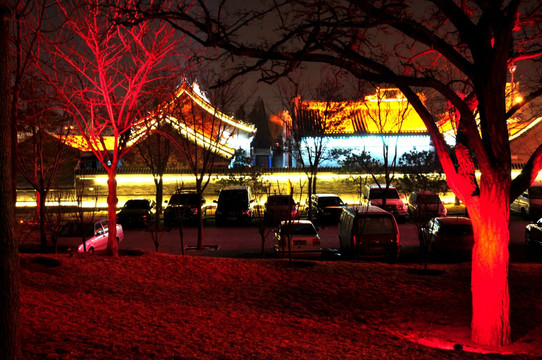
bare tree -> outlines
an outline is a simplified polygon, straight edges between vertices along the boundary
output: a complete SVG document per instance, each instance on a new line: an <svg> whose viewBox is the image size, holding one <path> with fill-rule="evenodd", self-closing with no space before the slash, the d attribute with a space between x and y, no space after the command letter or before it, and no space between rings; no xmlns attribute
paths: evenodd
<svg viewBox="0 0 542 360"><path fill-rule="evenodd" d="M529 71L523 73L523 88L527 95L507 110L506 85L509 66L519 64L536 75L540 68L539 62L532 61L542 56L539 39L542 25L539 19L542 9L537 2L522 0L499 2L456 1L450 0L383 2L379 1L309 1L273 2L265 11L246 12L232 19L223 19L224 7L208 11L159 13L156 7L143 15L167 17L174 27L181 30L188 24L197 26L202 32L193 34L193 38L203 45L223 49L229 53L252 58L241 73L263 69L263 79L270 81L290 72L303 62L326 63L344 69L357 78L375 83L392 84L400 89L422 119L428 130L451 189L466 206L473 223L475 242L473 252L471 285L473 302L472 339L477 344L500 346L511 343L509 286L509 203L530 185L542 167L542 144L535 150L520 174L511 180L511 157L507 120L541 94L540 81L528 77ZM449 105L448 114L457 125L457 145L453 148L458 162L452 160L451 151L437 125L442 115L424 104L419 94L421 89L432 90L433 99ZM241 33L254 23L264 21L273 16L278 28L263 39L256 40ZM481 170L479 179L474 175L477 167Z"/></svg>
<svg viewBox="0 0 542 360"><path fill-rule="evenodd" d="M432 151L418 151L414 150L402 155L399 160L399 166L401 170L402 177L398 179L401 190L405 193L409 193L416 190L431 191L441 195L449 191L445 178L435 153Z"/></svg>
<svg viewBox="0 0 542 360"><path fill-rule="evenodd" d="M270 185L268 181L263 178L263 173L262 169L250 165L251 159L238 151L236 157L236 161L235 166L227 172L229 177L216 181L223 186L237 185L242 186L249 186L252 192L256 204L253 209L253 222L256 226L261 240L261 257L265 258L265 241L272 229L269 223L265 221L264 215L265 209L263 203L266 197L270 196Z"/></svg>
<svg viewBox="0 0 542 360"><path fill-rule="evenodd" d="M341 121L336 117L343 111L345 103L335 102L339 97L338 84L327 74L318 85L312 95L317 100L307 101L302 100L300 92L301 86L298 80L294 82L293 95L287 96L291 101L286 104L289 116L284 121L284 125L290 135L290 147L294 158L304 171L308 181L308 198L310 203L311 196L317 192L317 177L320 166L327 161L331 159L332 155L328 146L328 136ZM308 206L308 216L312 221L312 208Z"/></svg>
<svg viewBox="0 0 542 360"><path fill-rule="evenodd" d="M334 157L338 158L341 165L351 176L346 181L355 185L358 188L359 202L361 206L362 200L363 189L370 181L368 177L373 179L373 182L378 183L380 180L378 175L382 166L381 162L372 157L371 154L364 150L358 152L351 149L334 149L332 153Z"/></svg>
<svg viewBox="0 0 542 360"><path fill-rule="evenodd" d="M20 173L36 191L36 212L38 216L40 227L40 246L42 250L46 250L47 242L46 232L47 228L47 216L46 201L59 169L62 163L66 160L66 146L65 141L70 131L70 126L63 126L64 122L53 119L56 114L49 112L49 113L37 110L33 114L38 114L37 118L31 119L24 124L19 124L19 127L22 132L28 132L29 138L24 144L29 145L25 147L21 144L18 151L18 168ZM54 137L49 134L49 131L58 134L58 137Z"/></svg>
<svg viewBox="0 0 542 360"><path fill-rule="evenodd" d="M118 202L116 176L119 161L129 149L128 142L132 126L141 115L139 111L145 108L145 102L150 100L157 92L155 86L163 85L165 69L172 65L166 60L174 54L175 45L181 40L175 38L164 22L143 21L131 26L118 26L123 16L113 7L103 7L99 1L89 1L80 4L76 2L57 2L55 12L59 19L63 24L60 32L51 32L48 44L43 45L44 52L42 58L53 59L52 69L41 63L37 63L39 72L55 90L56 95L62 103L65 110L70 113L85 143L106 171L108 176L108 221L109 225L108 252L115 256L119 255L116 240L116 207ZM106 137L112 137L112 149L106 146ZM130 8L130 3L123 3L123 7ZM175 74L171 70L170 77Z"/></svg>
<svg viewBox="0 0 542 360"><path fill-rule="evenodd" d="M14 2L13 9L15 16L15 21L13 22L10 34L11 44L14 56L14 65L11 70L13 80L11 106L11 118L13 123L12 132L13 173L12 171L13 193L14 199L16 200L17 167L18 163L17 148L17 142L18 130L17 125L21 120L21 105L26 106L22 104L24 98L26 102L33 100L38 100L42 105L51 103L43 98L39 99L29 97L29 93L36 94L35 89L36 84L38 89L43 89L43 84L37 83L37 80L32 71L32 65L38 51L45 20L45 13L48 5L48 1L24 0L19 0Z"/></svg>
<svg viewBox="0 0 542 360"><path fill-rule="evenodd" d="M153 119L152 123L146 120L144 122L145 130L147 134L146 139L138 142L136 146L146 165L151 171L156 190L156 195L155 199L157 206L156 215L156 219L159 219L163 211L162 205L163 201L163 178L171 153L171 148L169 140L161 134L164 130L167 124L163 119L161 114L156 114L157 119ZM156 230L159 230L160 221L155 221ZM155 124L157 132L153 130L153 124Z"/></svg>
<svg viewBox="0 0 542 360"><path fill-rule="evenodd" d="M367 97L364 103L364 109L361 113L367 125L375 128L382 142L382 167L384 184L382 184L372 171L371 173L375 182L382 191L383 196L382 201L382 206L386 207L387 193L395 177L395 172L397 167L399 134L400 134L404 123L410 115L412 108L400 92L396 89L383 89L377 88L374 96Z"/></svg>
<svg viewBox="0 0 542 360"><path fill-rule="evenodd" d="M213 168L218 162L222 160L222 166L227 166L235 153L235 149L228 143L231 138L237 136L241 128L245 131L254 132L253 126L233 121L230 117L218 110L217 104L224 104L230 99L229 94L232 87L222 87L215 90L210 99L206 99L204 94L200 91L197 82L192 86L185 83L172 95L171 100L160 108L177 134L161 133L168 138L184 160L188 168L195 177L195 188L198 194L198 232L197 249L203 249L203 220L201 206L204 192L210 181Z"/></svg>

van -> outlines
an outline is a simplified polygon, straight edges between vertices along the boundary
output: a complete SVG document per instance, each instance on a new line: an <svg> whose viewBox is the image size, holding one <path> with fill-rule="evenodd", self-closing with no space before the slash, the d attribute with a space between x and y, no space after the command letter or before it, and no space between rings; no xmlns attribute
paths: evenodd
<svg viewBox="0 0 542 360"><path fill-rule="evenodd" d="M299 219L300 215L298 207L293 198L292 195L280 194L276 194L272 195L269 195L264 206L265 206L264 213L264 220L266 224L279 224L283 220L295 220Z"/></svg>
<svg viewBox="0 0 542 360"><path fill-rule="evenodd" d="M229 223L235 223L250 224L252 219L252 205L253 201L250 187L246 186L229 186L222 189L219 194L218 200L214 200L217 204L215 215L215 224L219 226Z"/></svg>
<svg viewBox="0 0 542 360"><path fill-rule="evenodd" d="M542 216L542 182L534 182L528 189L511 203L510 208L512 212L520 213L525 219L529 219L535 220Z"/></svg>
<svg viewBox="0 0 542 360"><path fill-rule="evenodd" d="M346 207L342 212L338 227L340 245L341 253L347 256L356 258L363 257L375 257L386 258L392 261L397 261L399 254L399 229L393 214L375 206Z"/></svg>
<svg viewBox="0 0 542 360"><path fill-rule="evenodd" d="M387 190L385 186L374 185L365 185L363 192L363 204L369 206L377 206L393 214L399 222L405 222L407 213L407 209L400 197L397 190L393 186L389 186ZM384 195L386 198L386 204L384 207L383 203Z"/></svg>

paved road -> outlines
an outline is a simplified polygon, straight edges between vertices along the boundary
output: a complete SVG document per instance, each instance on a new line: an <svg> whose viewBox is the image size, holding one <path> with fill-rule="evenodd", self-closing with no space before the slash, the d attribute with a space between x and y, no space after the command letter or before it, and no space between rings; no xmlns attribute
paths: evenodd
<svg viewBox="0 0 542 360"><path fill-rule="evenodd" d="M209 256L238 257L260 256L262 244L260 235L256 226L243 227L239 226L227 227L215 227L212 223L204 228L204 244L207 248L201 252L193 249L197 244L197 228L189 226L184 226L184 245L186 254L197 254ZM511 225L511 239L510 246L511 262L523 262L542 261L542 253L529 251L524 244L524 229L528 222L514 216ZM401 247L400 262L417 262L419 248L415 225L409 222L400 225ZM120 249L129 250L155 251L151 233L141 230L125 230L125 241L120 244ZM170 254L182 254L179 228L173 228L168 231L161 232L159 252ZM319 227L322 249L339 249L337 226ZM268 229L264 246L267 257L272 254L274 230Z"/></svg>

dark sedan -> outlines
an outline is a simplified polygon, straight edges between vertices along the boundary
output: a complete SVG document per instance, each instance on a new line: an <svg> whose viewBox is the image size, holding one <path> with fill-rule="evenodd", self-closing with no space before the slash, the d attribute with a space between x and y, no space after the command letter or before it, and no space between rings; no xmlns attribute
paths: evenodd
<svg viewBox="0 0 542 360"><path fill-rule="evenodd" d="M153 221L156 215L156 204L154 200L148 199L129 199L124 205L117 215L117 222L125 228L134 227L146 227Z"/></svg>
<svg viewBox="0 0 542 360"><path fill-rule="evenodd" d="M527 245L531 245L535 246L542 247L542 218L541 218L536 221L526 226L525 236L525 240L527 244Z"/></svg>
<svg viewBox="0 0 542 360"><path fill-rule="evenodd" d="M201 199L201 204L199 204L199 197L197 192L187 192L182 192L173 194L170 199L164 212L164 222L166 226L172 226L177 225L183 222L195 223L199 220L198 213L201 209L202 213L202 218L205 223L206 219L206 212L204 211L205 199Z"/></svg>
<svg viewBox="0 0 542 360"><path fill-rule="evenodd" d="M428 223L421 227L420 236L420 244L425 243L429 245L429 251L434 255L471 255L474 242L474 237L471 220L465 217L437 217L428 221Z"/></svg>
<svg viewBox="0 0 542 360"><path fill-rule="evenodd" d="M319 223L331 223L335 224L339 222L339 219L345 206L344 202L342 200L338 195L332 194L314 194L311 198L311 203L313 218Z"/></svg>

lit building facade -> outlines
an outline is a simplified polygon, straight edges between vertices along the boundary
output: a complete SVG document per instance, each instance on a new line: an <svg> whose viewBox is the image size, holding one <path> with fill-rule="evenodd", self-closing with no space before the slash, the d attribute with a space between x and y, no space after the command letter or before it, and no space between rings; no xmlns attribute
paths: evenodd
<svg viewBox="0 0 542 360"><path fill-rule="evenodd" d="M393 89L377 89L374 95L366 96L364 100L355 102L351 101L334 102L312 101L302 101L298 98L294 100L294 117L286 112L281 113L285 126L283 141L285 145L284 163L286 167L295 167L300 165L300 154L305 165L310 163L310 152L311 144L320 143L323 151L329 153L335 149L347 150L353 153L368 152L374 159L384 161L384 152L388 152L389 158L398 157L413 150L420 151L427 151L432 150L431 141L423 121L414 110L400 91ZM340 158L326 157L319 165L325 167L333 167L340 166ZM297 145L303 149L297 157L290 154Z"/></svg>
<svg viewBox="0 0 542 360"><path fill-rule="evenodd" d="M180 135L200 148L216 153L221 160L216 163L233 163L236 151L241 150L250 153L250 145L256 132L254 125L234 118L223 113L213 105L195 83L191 86L185 82L175 91L173 99L165 101L146 117L135 123L126 146L132 146L139 141L145 141L144 138L150 133L166 123ZM87 141L80 135L69 135L65 143L80 150L82 154L79 168L84 169L95 169L101 167L90 151ZM114 137L104 136L103 140L104 150L110 151L114 145ZM102 148L102 144L97 144Z"/></svg>

